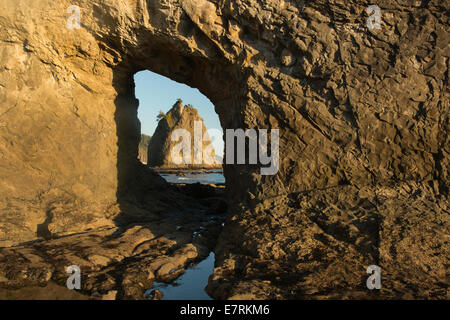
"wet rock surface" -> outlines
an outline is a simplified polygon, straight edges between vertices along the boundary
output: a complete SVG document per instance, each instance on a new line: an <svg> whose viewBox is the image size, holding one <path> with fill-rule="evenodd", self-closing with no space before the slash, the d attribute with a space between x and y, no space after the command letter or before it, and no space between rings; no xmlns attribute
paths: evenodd
<svg viewBox="0 0 450 320"><path fill-rule="evenodd" d="M68 278L71 274L66 273L67 267L75 265L81 268L81 290L74 292L72 297L69 293L62 296L71 299L78 294L83 298L110 300L121 299L144 299L144 291L152 287L153 281L164 282L171 282L184 273L186 268L208 256L215 246L225 218L226 210L211 212L206 197L203 205L201 201L195 210L186 210L165 218L155 218L150 222L122 227L106 228L49 240L35 242L28 245L0 250L0 290L9 293L6 297L19 297L23 299L38 299L46 289L51 290L56 284L60 286L57 292L63 292ZM209 186L209 192L215 195L215 199L223 199L224 190ZM41 287L39 294L28 288ZM160 299L162 295L155 293L151 299ZM176 188L182 193L184 185L180 185ZM50 291L47 296L52 296ZM198 200L191 198L193 202Z"/></svg>
<svg viewBox="0 0 450 320"><path fill-rule="evenodd" d="M450 183L449 95L448 84L450 59L448 1L376 1L381 10L381 29L368 30L368 1L350 0L281 1L229 0L161 0L155 1L77 0L82 13L80 28L67 29L69 0L1 0L0 9L0 246L11 246L39 239L48 239L105 227L104 233L117 245L113 236L122 235L129 241L123 226L164 221L186 208L158 175L142 168L137 158L140 134L133 80L135 72L147 69L200 90L214 105L224 129L280 129L279 172L273 176L260 176L260 165L226 165L224 169L227 185L229 218L217 248L215 271L208 290L213 297L272 297L276 298L365 297L448 297L448 255L449 214L447 206ZM61 238L24 247L26 260L12 249L1 250L15 257L0 267L11 266L2 277L21 283L24 274L31 284L56 275L47 259L68 253L71 245ZM98 255L94 236L88 239L87 254L73 255L79 262L102 270L125 260L138 266L133 257L134 244L119 244L123 250ZM157 230L144 227L129 231L161 247L148 256L152 261L159 251L191 255L193 247L173 246L171 240L149 240ZM366 267L377 263L383 271L383 289L377 293L365 289ZM133 268L119 274L104 272L105 294L115 282L132 282L138 275ZM118 297L136 296L134 289L119 289ZM23 269L13 267L15 260L28 262ZM35 245L42 252L50 251L49 257L36 254ZM183 264L179 257L166 263ZM152 275L149 271L140 281L144 283ZM47 247L59 240L61 247ZM150 270L156 277L159 270Z"/></svg>

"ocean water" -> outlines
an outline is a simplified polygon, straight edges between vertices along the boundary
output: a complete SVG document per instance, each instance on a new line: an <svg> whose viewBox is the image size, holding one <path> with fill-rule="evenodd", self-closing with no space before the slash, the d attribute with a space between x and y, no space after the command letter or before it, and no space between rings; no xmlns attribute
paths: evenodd
<svg viewBox="0 0 450 320"><path fill-rule="evenodd" d="M209 276L213 273L215 257L212 251L208 257L193 267L186 270L186 272L173 283L169 284L154 281L152 289L147 290L146 295L150 293L152 290L157 289L163 293L163 297L162 300L213 300L205 291L205 287L207 286Z"/></svg>
<svg viewBox="0 0 450 320"><path fill-rule="evenodd" d="M185 176L178 176L174 173L168 173L163 171L159 171L160 175L168 182L173 183L183 183L190 184L194 183L209 184L225 184L225 179L222 168L215 170L209 170L205 172L197 171L182 171Z"/></svg>

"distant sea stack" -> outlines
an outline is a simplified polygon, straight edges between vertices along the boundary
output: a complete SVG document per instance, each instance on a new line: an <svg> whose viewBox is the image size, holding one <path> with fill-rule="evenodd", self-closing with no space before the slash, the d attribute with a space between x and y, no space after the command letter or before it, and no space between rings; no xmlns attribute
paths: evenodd
<svg viewBox="0 0 450 320"><path fill-rule="evenodd" d="M138 155L139 160L144 164L147 164L148 160L148 148L151 138L152 137L145 134L141 134L141 139L139 144Z"/></svg>
<svg viewBox="0 0 450 320"><path fill-rule="evenodd" d="M158 117L159 121L158 125L148 147L148 165L152 167L170 169L205 169L222 168L222 166L218 161L208 133L203 121L199 114L197 109L190 105L183 106L183 101L179 98L170 111L166 113L160 112ZM203 136L203 141L197 140L197 144L194 140L195 131L199 140Z"/></svg>

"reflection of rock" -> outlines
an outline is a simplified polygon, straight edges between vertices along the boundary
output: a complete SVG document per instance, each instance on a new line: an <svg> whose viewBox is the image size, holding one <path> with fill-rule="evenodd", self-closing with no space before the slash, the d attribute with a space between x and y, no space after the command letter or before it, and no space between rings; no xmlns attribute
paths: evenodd
<svg viewBox="0 0 450 320"><path fill-rule="evenodd" d="M202 118L199 115L197 110L191 106L183 106L182 101L178 100L169 112L162 116L160 120L157 128L150 142L148 150L148 165L153 167L166 168L220 168L221 166L215 159L215 152ZM176 159L172 158L174 149L182 143L187 143L187 149L182 151L177 155L181 160L184 159L179 165ZM182 129L189 133L189 136L173 140L173 136L176 131ZM203 149L196 154L195 143L195 133L198 132L198 139L204 139L199 144ZM185 138L190 138L190 140L184 141ZM198 131L194 126L198 125Z"/></svg>

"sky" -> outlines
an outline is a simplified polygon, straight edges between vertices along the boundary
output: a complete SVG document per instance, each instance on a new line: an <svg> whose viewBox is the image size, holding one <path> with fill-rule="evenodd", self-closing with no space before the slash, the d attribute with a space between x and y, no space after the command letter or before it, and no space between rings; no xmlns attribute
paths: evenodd
<svg viewBox="0 0 450 320"><path fill-rule="evenodd" d="M134 76L136 88L135 91L136 97L139 101L138 116L141 123L141 133L152 136L158 124L157 117L160 110L166 112L170 110L178 98L183 99L183 105L191 104L196 108L203 119L206 127L210 132L210 134L216 155L223 156L223 147L222 129L218 117L210 100L197 89L174 81L158 74L148 71L143 71L138 73Z"/></svg>

